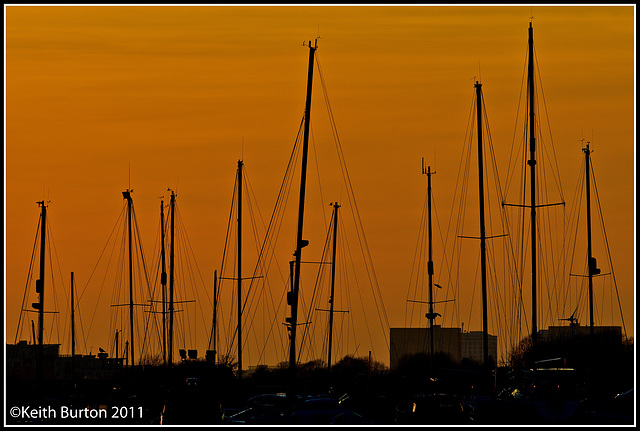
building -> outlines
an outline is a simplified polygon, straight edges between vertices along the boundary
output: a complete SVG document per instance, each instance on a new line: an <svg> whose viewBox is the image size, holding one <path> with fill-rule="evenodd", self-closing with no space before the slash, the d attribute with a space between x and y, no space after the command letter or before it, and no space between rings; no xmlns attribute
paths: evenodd
<svg viewBox="0 0 640 431"><path fill-rule="evenodd" d="M462 355L463 359L468 359L482 364L484 360L483 353L483 331L470 331L462 333ZM488 347L489 357L495 364L497 360L497 336L488 334Z"/></svg>
<svg viewBox="0 0 640 431"><path fill-rule="evenodd" d="M538 332L540 341L557 341L561 342L573 337L585 337L590 336L591 332L590 326L581 326L577 324L572 324L568 326L549 326L547 330L542 330ZM600 339L605 339L610 342L618 344L622 342L622 328L619 326L594 326L593 328L594 336Z"/></svg>
<svg viewBox="0 0 640 431"><path fill-rule="evenodd" d="M121 358L109 358L105 352L97 355L60 355L59 350L60 344L43 344L43 371L42 378L46 381L52 381L69 380L75 378L85 380L102 380L114 377L123 366ZM29 344L24 340L14 344L6 344L6 370L8 378L16 382L32 382L37 380L36 363L39 345Z"/></svg>
<svg viewBox="0 0 640 431"><path fill-rule="evenodd" d="M482 344L482 331L462 332L461 328L444 328L439 325L433 325L434 353L446 353L455 363L460 363L464 358L482 363L483 359ZM420 353L428 353L431 347L430 336L431 332L430 328L390 328L390 368L396 368L402 356ZM489 334L489 356L495 360L497 356L497 337Z"/></svg>
<svg viewBox="0 0 640 431"><path fill-rule="evenodd" d="M37 379L36 370L36 362L38 354L39 345L35 344L29 344L23 340L16 344L6 344L6 372L8 377L20 381L34 381ZM42 350L43 360L42 377L46 380L53 380L56 376L56 368L55 363L59 355L59 344L42 344Z"/></svg>

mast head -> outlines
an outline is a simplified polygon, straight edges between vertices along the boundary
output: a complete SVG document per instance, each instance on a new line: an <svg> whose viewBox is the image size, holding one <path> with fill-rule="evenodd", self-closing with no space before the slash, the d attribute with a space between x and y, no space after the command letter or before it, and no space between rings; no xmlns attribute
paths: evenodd
<svg viewBox="0 0 640 431"><path fill-rule="evenodd" d="M429 165L425 170L424 160L424 156L422 159L422 174L425 175L429 176L436 173L435 171L431 171Z"/></svg>
<svg viewBox="0 0 640 431"><path fill-rule="evenodd" d="M318 39L317 37L314 41L314 45L313 46L311 41L308 41L308 43L303 42L302 46L307 46L312 50L316 50L317 48L317 43Z"/></svg>

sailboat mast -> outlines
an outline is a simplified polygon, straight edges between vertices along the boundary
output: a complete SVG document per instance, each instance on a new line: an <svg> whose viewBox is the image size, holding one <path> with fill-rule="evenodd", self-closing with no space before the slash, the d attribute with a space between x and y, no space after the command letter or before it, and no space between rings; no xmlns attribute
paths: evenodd
<svg viewBox="0 0 640 431"><path fill-rule="evenodd" d="M128 230L128 239L129 261L128 260L129 268L129 306L130 340L131 364L133 367L135 363L134 348L134 326L133 311L134 307L133 298L133 277L132 270L133 266L132 253L132 201L131 192L128 188L123 194L124 198L127 199L127 208Z"/></svg>
<svg viewBox="0 0 640 431"><path fill-rule="evenodd" d="M486 265L486 238L484 208L484 200L483 157L482 141L483 137L482 130L482 85L476 81L475 85L476 93L478 140L478 160L479 182L479 206L480 228L480 247L481 269L482 303L482 308L483 312L482 319L482 331L483 361L484 365L488 366L488 328L487 305Z"/></svg>
<svg viewBox="0 0 640 431"><path fill-rule="evenodd" d="M171 190L170 205L170 218L171 216L170 231L171 240L170 249L170 263L169 292L169 320L168 343L168 360L169 366L173 365L172 361L173 345L173 326L174 302L173 298L174 294L174 271L175 267L174 263L175 261L174 257L175 245L175 193Z"/></svg>
<svg viewBox="0 0 640 431"><path fill-rule="evenodd" d="M435 173L430 171L430 166L428 166L426 171L423 170L423 174L427 174L427 199L428 221L428 255L427 268L428 278L429 310L425 317L429 320L430 356L429 355L430 372L433 368L434 342L434 319L439 315L433 311L433 275L434 271L433 266L432 243L432 231L431 208L431 175Z"/></svg>
<svg viewBox="0 0 640 431"><path fill-rule="evenodd" d="M329 328L328 351L328 358L327 363L329 371L331 370L333 325L334 309L335 276L336 264L337 239L338 219L338 209L340 206L336 201L333 205L334 209L333 218L333 245L332 254L331 285L329 320Z"/></svg>
<svg viewBox="0 0 640 431"><path fill-rule="evenodd" d="M34 322L35 321L31 320L32 338L32 342L35 347L38 344L35 332L35 327Z"/></svg>
<svg viewBox="0 0 640 431"><path fill-rule="evenodd" d="M312 86L313 75L314 55L317 48L317 39L316 45L312 46L309 40L309 52L308 75L306 98L304 120L304 133L302 157L299 209L295 257L294 280L292 294L289 302L291 306L290 328L290 340L289 363L290 377L294 383L295 377L297 361L296 354L296 340L298 297L300 282L300 265L302 248L309 243L302 239L306 185L306 178L309 134L310 117Z"/></svg>
<svg viewBox="0 0 640 431"><path fill-rule="evenodd" d="M214 280L213 303L213 322L212 326L213 338L213 364L216 365L217 341L217 302L218 298L217 287L217 270L214 270Z"/></svg>
<svg viewBox="0 0 640 431"><path fill-rule="evenodd" d="M593 275L597 274L601 271L596 267L596 260L592 255L591 221L590 190L590 155L591 151L589 148L589 142L587 142L586 146L583 150L585 154L586 176L586 209L587 213L586 217L587 223L587 235L588 269L588 285L589 303L590 325L590 335L593 336L594 330L593 296Z"/></svg>
<svg viewBox="0 0 640 431"><path fill-rule="evenodd" d="M529 124L530 158L527 163L530 167L531 177L531 193L530 197L531 201L531 230L532 288L532 321L531 336L534 349L537 344L537 281L536 277L537 273L536 237L537 233L536 222L536 186L535 167L536 163L535 154L536 149L535 136L534 88L534 75L533 32L532 23L530 23L528 33L528 84L529 106Z"/></svg>
<svg viewBox="0 0 640 431"><path fill-rule="evenodd" d="M116 367L118 367L119 349L119 332L116 328L115 335L115 351Z"/></svg>
<svg viewBox="0 0 640 431"><path fill-rule="evenodd" d="M36 282L36 291L39 295L38 303L34 303L34 308L38 309L38 342L40 355L42 358L44 323L44 288L45 266L46 238L46 206L44 201L37 202L41 207L41 233L40 237L41 241L40 248L40 265L39 269L40 273L40 277Z"/></svg>
<svg viewBox="0 0 640 431"><path fill-rule="evenodd" d="M161 279L162 301L162 337L163 361L165 367L167 363L167 347L166 343L167 339L166 328L166 285L167 281L166 264L165 240L164 217L164 202L162 199L160 205L161 237Z"/></svg>
<svg viewBox="0 0 640 431"><path fill-rule="evenodd" d="M434 337L434 328L433 321L440 314L433 311L433 275L434 271L433 267L432 244L432 232L431 209L431 176L436 172L431 170L429 165L425 171L424 158L422 160L422 174L427 176L427 210L428 248L428 257L427 266L429 302L428 300L429 309L425 316L429 321L429 341L430 345L429 356L429 364L430 372L433 371Z"/></svg>
<svg viewBox="0 0 640 431"><path fill-rule="evenodd" d="M238 339L238 377L242 379L242 296L242 274L241 270L242 258L242 170L243 164L242 160L238 160L237 187L237 241L237 260L237 315L238 321L237 325Z"/></svg>
<svg viewBox="0 0 640 431"><path fill-rule="evenodd" d="M74 375L75 367L75 320L74 297L74 272L71 272L71 277L70 300L71 324L71 344L72 372L72 376Z"/></svg>

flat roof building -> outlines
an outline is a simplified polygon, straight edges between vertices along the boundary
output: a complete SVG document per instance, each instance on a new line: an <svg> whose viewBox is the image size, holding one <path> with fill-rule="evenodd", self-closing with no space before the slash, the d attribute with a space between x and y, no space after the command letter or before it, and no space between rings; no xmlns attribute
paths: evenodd
<svg viewBox="0 0 640 431"><path fill-rule="evenodd" d="M483 359L482 342L482 331L462 332L461 328L444 328L439 325L434 325L433 329L434 345L434 353L446 353L454 362L459 363L464 359L468 359L482 363ZM431 347L430 336L431 332L429 328L390 328L390 367L394 368L398 366L400 360L403 356L424 353L428 354ZM493 335L488 335L489 355L495 361L497 357L497 337Z"/></svg>

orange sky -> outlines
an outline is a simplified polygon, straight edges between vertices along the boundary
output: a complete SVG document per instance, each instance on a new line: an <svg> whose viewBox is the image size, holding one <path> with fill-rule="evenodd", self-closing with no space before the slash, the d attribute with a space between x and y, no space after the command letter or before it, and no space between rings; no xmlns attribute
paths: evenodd
<svg viewBox="0 0 640 431"><path fill-rule="evenodd" d="M6 342L14 340L39 213L36 201L49 200L49 217L65 290L72 270L80 290L84 288L123 206L122 192L131 184L142 240L149 263L157 235L159 198L169 188L177 190L179 206L201 274L210 290L213 271L221 261L237 160L243 158L263 219L270 216L304 109L308 51L301 43L318 38L318 55L390 326L403 326L409 279L425 192L425 178L419 174L421 156L439 172L433 178L441 224L449 218L475 80L481 80L500 175L506 174L523 76L529 20L533 16L535 47L565 199L570 207L583 158L581 138L590 139L597 185L628 335L635 335L635 6L494 7L356 6L74 7L5 6L6 21L5 128L5 280ZM305 251L309 259L319 259L330 212L329 201L346 202L317 72L313 89L312 126L316 159L310 159L306 235L312 243ZM372 334L357 347L359 356L372 349L377 360L389 363L379 325L370 323ZM97 310L87 349L105 345L109 311ZM461 292L458 301L465 329L480 330L478 304L470 316L469 292ZM285 253L279 257L285 274L295 238L295 215L280 230ZM96 307L98 287L90 286L79 307L89 316ZM597 324L620 324L616 309L604 304ZM364 303L376 323L378 318L366 291ZM297 178L288 205L297 209ZM601 249L594 250L601 267L607 259ZM249 254L243 266L250 272L255 261ZM324 202L315 195L320 175ZM29 285L29 303L35 301L34 287ZM433 249L437 269L442 251ZM196 347L203 353L206 347L201 339ZM274 287L277 300L284 287ZM58 304L62 317L67 305ZM461 323L444 319L444 325ZM286 309L281 307L280 326Z"/></svg>

